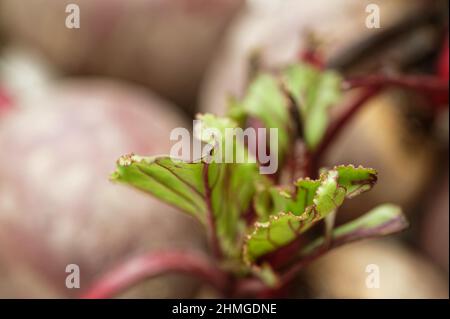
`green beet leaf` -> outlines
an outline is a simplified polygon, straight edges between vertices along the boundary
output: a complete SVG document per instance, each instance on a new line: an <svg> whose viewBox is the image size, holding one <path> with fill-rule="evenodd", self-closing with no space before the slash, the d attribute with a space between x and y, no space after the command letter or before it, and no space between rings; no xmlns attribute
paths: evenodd
<svg viewBox="0 0 450 319"><path fill-rule="evenodd" d="M243 248L243 257L247 264L251 264L259 258L280 248L290 243L320 220L336 212L343 203L345 198L351 198L371 188L376 183L376 171L368 168L348 166L338 166L331 170L323 173L319 180L301 179L295 183L295 191L291 193L284 189L270 186L256 195L256 205L259 216L265 216L254 224L248 235Z"/></svg>
<svg viewBox="0 0 450 319"><path fill-rule="evenodd" d="M341 97L341 78L334 71L321 71L307 64L296 64L288 67L284 70L283 75L284 84L288 92L294 99L299 109L300 118L303 128L303 134L307 147L313 151L321 141L327 129L329 120L329 109L338 103Z"/></svg>
<svg viewBox="0 0 450 319"><path fill-rule="evenodd" d="M241 126L245 125L245 120L252 118L258 119L263 125L267 129L273 128L278 129L278 157L281 164L289 151L290 146L292 142L292 135L293 126L290 116L288 99L280 88L277 78L273 75L266 73L262 73L257 75L250 85L244 98L240 101L234 99L230 101L230 110L229 115L238 121Z"/></svg>
<svg viewBox="0 0 450 319"><path fill-rule="evenodd" d="M240 252L240 244L236 242L243 239L242 233L245 229L245 224L241 217L251 206L251 202L255 191L255 182L260 178L257 163L223 163L223 151L220 157L215 152L208 162L201 158L199 162L187 162L175 159L168 156L150 157L143 157L135 155L127 155L120 158L117 163L117 169L112 175L112 180L128 184L152 195L167 203L172 205L193 216L206 226L208 222L208 214L212 213L215 223L215 227L222 247L225 253L231 256L237 256ZM205 135L203 131L197 132L204 142L214 144L218 143L226 148L223 140L216 140L216 138L224 137L225 129L235 127L235 123L227 118L217 118L211 115L202 115L198 118L203 121L203 129L214 128L221 132L219 136ZM232 146L234 150L244 148L235 139Z"/></svg>

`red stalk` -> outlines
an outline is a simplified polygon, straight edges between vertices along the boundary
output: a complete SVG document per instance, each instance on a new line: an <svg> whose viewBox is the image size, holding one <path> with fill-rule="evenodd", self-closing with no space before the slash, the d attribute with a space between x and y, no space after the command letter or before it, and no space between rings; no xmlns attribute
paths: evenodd
<svg viewBox="0 0 450 319"><path fill-rule="evenodd" d="M392 87L398 87L419 92L426 96L430 101L429 106L437 111L448 104L449 84L448 79L444 79L440 76L420 75L403 75L395 76L373 75L370 76L355 78L347 80L344 84L345 88L369 87L378 86L383 88Z"/></svg>
<svg viewBox="0 0 450 319"><path fill-rule="evenodd" d="M418 91L426 93L447 93L449 89L449 82L436 76L420 75L411 75L389 76L378 74L379 75L374 75L352 78L345 81L344 85L344 89L373 86L390 87L394 86Z"/></svg>
<svg viewBox="0 0 450 319"><path fill-rule="evenodd" d="M323 155L329 146L346 125L348 121L352 119L360 108L371 98L377 94L383 89L391 87L398 87L417 91L435 97L440 97L434 100L448 103L449 81L435 76L419 75L414 75L410 76L406 75L396 76L372 75L349 79L344 82L344 89L364 88L364 91L352 103L340 117L335 122L331 124L324 137L321 143L313 153L309 155L308 166L308 175L316 179L318 168L318 161ZM437 109L440 104L431 104Z"/></svg>
<svg viewBox="0 0 450 319"><path fill-rule="evenodd" d="M204 255L196 252L176 251L167 251L165 252L156 252L134 258L112 270L97 282L85 293L80 297L92 299L110 298L129 288L140 281L170 272L174 272L187 274L196 277L209 284L213 287L222 292L226 291L228 286L228 276L214 264Z"/></svg>

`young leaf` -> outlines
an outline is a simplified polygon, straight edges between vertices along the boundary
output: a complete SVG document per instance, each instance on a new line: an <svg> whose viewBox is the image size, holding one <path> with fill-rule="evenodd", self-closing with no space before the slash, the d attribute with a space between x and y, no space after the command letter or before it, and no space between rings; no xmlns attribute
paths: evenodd
<svg viewBox="0 0 450 319"><path fill-rule="evenodd" d="M301 117L300 121L303 125L303 133L307 147L312 150L317 146L323 137L328 125L329 116L328 112L330 108L338 102L341 96L341 79L335 72L329 71L321 71L308 64L296 64L288 67L284 70L283 75L284 84L286 88L298 105Z"/></svg>
<svg viewBox="0 0 450 319"><path fill-rule="evenodd" d="M283 246L289 244L318 221L336 212L346 198L352 197L373 186L376 180L376 171L360 167L356 168L352 166L339 166L322 174L319 180L299 180L296 184L296 191L292 194L279 188L269 187L264 195L258 194L255 199L259 201L257 207L265 214L270 216L268 221L255 223L253 230L247 237L243 250L244 261L248 264L254 263L258 258L274 251ZM264 212L264 200L267 205Z"/></svg>
<svg viewBox="0 0 450 319"><path fill-rule="evenodd" d="M255 197L255 207L256 211L260 217L260 221L265 221L270 215L282 212L289 212L295 215L300 215L305 211L307 207L313 205L315 197L320 211L327 211L342 204L343 197L352 198L362 193L371 189L377 181L377 172L370 168L356 167L349 165L347 166L338 166L329 171L324 172L319 180L301 179L294 183L295 189L293 192L286 188L273 186L267 182L260 184ZM329 207L322 207L327 204Z"/></svg>
<svg viewBox="0 0 450 319"><path fill-rule="evenodd" d="M337 247L347 243L362 239L388 235L401 231L408 227L408 223L402 212L400 207L390 204L383 204L373 209L364 215L350 222L335 228L332 233L332 239L331 248ZM322 247L325 239L324 237L320 237L302 249L299 255L303 257L314 254L314 252Z"/></svg>
<svg viewBox="0 0 450 319"><path fill-rule="evenodd" d="M341 86L342 80L335 72L319 70L308 64L293 64L283 70L279 76L267 73L259 73L250 84L247 94L242 101L230 100L230 110L228 115L243 125L246 118L254 117L261 121L266 128L277 128L279 132L279 157L281 163L286 155L292 142L294 123L291 118L291 112L289 108L291 104L290 100L293 99L298 109L302 131L307 147L312 151L319 144L327 129L329 118L329 109L338 102L341 96Z"/></svg>
<svg viewBox="0 0 450 319"><path fill-rule="evenodd" d="M165 202L174 206L195 217L206 226L208 222L211 214L214 221L214 230L217 234L221 245L226 254L236 256L240 253L241 244L237 241L242 239L242 234L245 228L241 215L249 209L255 190L254 182L259 178L257 163L223 163L224 157L223 152L217 153L215 147L211 161L206 162L203 158L198 163L181 161L167 156L155 157L142 157L134 155L122 156L117 163L117 170L112 176L113 180L125 183L151 194ZM202 123L202 128L196 133L206 142L223 147L227 147L224 140L226 128L234 128L236 124L228 118L219 118L209 114L198 116ZM231 146L234 151L240 149L246 153L243 145L234 140ZM216 128L216 135L206 134L205 129Z"/></svg>
<svg viewBox="0 0 450 319"><path fill-rule="evenodd" d="M267 129L272 128L278 129L278 150L280 162L282 162L288 150L291 143L292 127L288 105L288 99L283 93L275 76L267 73L260 73L249 86L247 94L242 101L231 100L229 116L235 119L243 126L245 125L242 120L249 117L258 118Z"/></svg>

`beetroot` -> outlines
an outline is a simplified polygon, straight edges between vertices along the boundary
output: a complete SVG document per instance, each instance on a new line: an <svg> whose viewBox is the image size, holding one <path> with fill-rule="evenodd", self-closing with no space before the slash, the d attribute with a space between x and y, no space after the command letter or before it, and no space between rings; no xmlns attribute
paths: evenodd
<svg viewBox="0 0 450 319"><path fill-rule="evenodd" d="M202 233L192 219L174 212L170 207L127 188L111 183L108 178L114 167L114 158L125 152L161 153L169 150L169 132L173 127L184 126L184 122L173 112L173 106L155 97L132 87L99 80L63 81L41 99L33 101L32 105L10 113L0 127L0 147L2 153L0 167L0 297L22 297L77 296L90 284L91 280L117 263L135 254L150 251L169 246L182 248L198 249L202 247ZM140 289L139 297L188 297L194 290L194 281L172 276L153 281ZM68 264L78 264L81 272L81 289L68 290L65 286L65 269Z"/></svg>
<svg viewBox="0 0 450 319"><path fill-rule="evenodd" d="M173 1L159 0L133 0L125 2L121 0L76 0L72 1L42 0L20 3L16 1L6 0L0 2L0 21L4 27L5 35L17 42L37 47L53 62L69 73L105 75L119 77L145 84L157 92L172 99L180 105L191 107L195 96L197 87L207 64L217 45L223 31L232 17L242 4L244 0L177 0ZM80 11L80 29L67 29L64 24L68 15L65 11L67 3L79 5Z"/></svg>

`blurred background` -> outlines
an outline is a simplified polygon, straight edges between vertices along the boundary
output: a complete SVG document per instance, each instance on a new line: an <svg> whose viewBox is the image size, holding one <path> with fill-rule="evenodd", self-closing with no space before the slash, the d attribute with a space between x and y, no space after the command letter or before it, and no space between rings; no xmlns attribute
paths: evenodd
<svg viewBox="0 0 450 319"><path fill-rule="evenodd" d="M257 51L261 68L274 68L299 60L302 53L314 48L328 66L348 76L381 72L433 75L448 80L448 1L396 0L94 0L0 0L0 298L76 297L79 291L65 288L66 264L78 264L82 270L81 289L115 265L136 254L166 247L206 250L202 229L189 218L149 197L107 180L119 155L134 152L140 154L162 154L170 151L169 131L178 126L190 127L195 112L225 113L227 96L242 96L252 67L251 56ZM392 202L402 206L412 225L405 233L385 239L367 241L337 249L311 265L299 278L292 297L317 298L448 298L449 245L448 100L399 89L389 89L372 99L344 130L327 154L322 165L353 163L376 168L379 172L379 182L373 191L353 200L339 212L338 223L354 218L379 203ZM215 296L192 279L181 276L168 275L141 284L125 293L121 297L202 297ZM380 289L368 289L365 285L367 264L379 264L381 276ZM366 28L367 4L377 4L380 10L380 28ZM80 15L80 27L66 27L74 25L66 9L69 4L77 4Z"/></svg>

